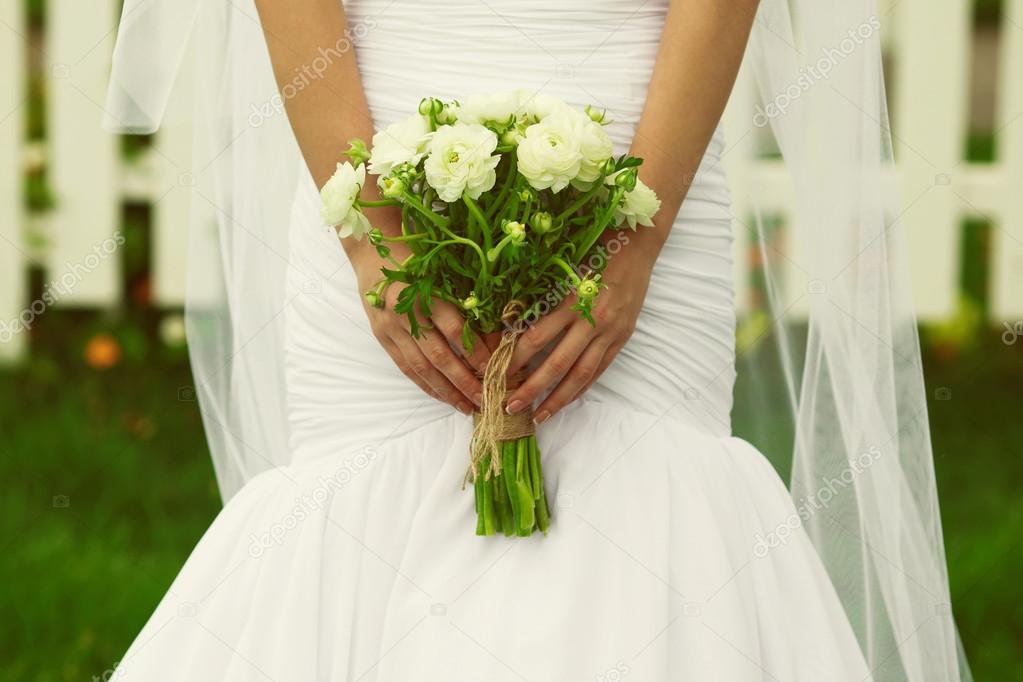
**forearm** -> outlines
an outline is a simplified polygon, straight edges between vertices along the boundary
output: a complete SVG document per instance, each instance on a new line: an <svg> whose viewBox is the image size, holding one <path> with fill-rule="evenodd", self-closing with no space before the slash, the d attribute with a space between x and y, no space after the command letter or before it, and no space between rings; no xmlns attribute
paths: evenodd
<svg viewBox="0 0 1023 682"><path fill-rule="evenodd" d="M342 160L349 140L359 138L368 143L375 132L351 41L346 39L348 26L341 0L309 0L303 3L299 12L293 4L272 0L255 0L275 75L289 120L306 163L317 186L321 187L332 175L338 162ZM373 225L388 233L398 233L400 217L395 208L366 208L365 213ZM375 255L367 240L359 242L349 238L342 242L352 261ZM368 178L362 198L371 199L379 198L375 180ZM324 52L331 57L325 68L310 69L323 66Z"/></svg>
<svg viewBox="0 0 1023 682"><path fill-rule="evenodd" d="M350 48L314 75L306 75L311 64L324 61L320 50L331 50L346 34L347 24L343 6L339 0L313 0L302 3L301 12L290 4L274 0L255 0L278 85L285 92L282 96L288 117L306 162L318 187L323 185L331 175L348 139L359 137L368 140L374 130L354 54L348 42L342 43ZM303 86L284 88L298 77Z"/></svg>
<svg viewBox="0 0 1023 682"><path fill-rule="evenodd" d="M640 230L629 249L638 257L653 262L666 239L728 100L742 59L758 3L754 0L672 0L667 16L644 110L635 134L631 153L645 160L639 175L662 199L662 207L654 218L654 228Z"/></svg>

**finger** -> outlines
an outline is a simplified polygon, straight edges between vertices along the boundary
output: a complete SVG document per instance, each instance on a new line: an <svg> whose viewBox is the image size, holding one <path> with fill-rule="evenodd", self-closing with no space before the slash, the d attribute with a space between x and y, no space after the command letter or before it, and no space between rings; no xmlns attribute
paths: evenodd
<svg viewBox="0 0 1023 682"><path fill-rule="evenodd" d="M482 398L482 385L476 376L463 361L452 350L445 337L436 330L430 330L424 332L416 342L428 362L435 368L469 400L478 405Z"/></svg>
<svg viewBox="0 0 1023 682"><path fill-rule="evenodd" d="M432 310L432 322L448 341L451 346L458 349L459 353L469 362L470 366L482 373L490 356L490 349L478 335L473 333L473 348L471 352L465 349L462 340L462 335L465 319L454 306L446 302L434 303Z"/></svg>
<svg viewBox="0 0 1023 682"><path fill-rule="evenodd" d="M592 327L584 322L578 322L571 327L552 352L514 393L509 398L507 408L508 413L520 412L546 390L553 386L567 374L594 338L595 333Z"/></svg>
<svg viewBox="0 0 1023 682"><path fill-rule="evenodd" d="M500 331L495 331L484 335L483 338L485 344L490 352L491 353L496 350L500 342L502 334Z"/></svg>
<svg viewBox="0 0 1023 682"><path fill-rule="evenodd" d="M581 397L598 381L603 374L613 362L625 344L625 342L618 342L610 345L605 353L597 370L593 376L574 396L570 398L569 403L573 402Z"/></svg>
<svg viewBox="0 0 1023 682"><path fill-rule="evenodd" d="M609 344L599 341L590 344L567 374L536 410L534 419L538 424L546 421L580 396L600 376L610 363L614 355Z"/></svg>
<svg viewBox="0 0 1023 682"><path fill-rule="evenodd" d="M446 403L467 414L471 414L473 410L471 402L431 363L417 343L410 337L400 333L393 339L404 357L409 368L431 387L439 400Z"/></svg>
<svg viewBox="0 0 1023 682"><path fill-rule="evenodd" d="M510 377L527 365L532 358L578 318L577 314L570 306L562 304L558 308L539 319L522 334L518 337L508 371Z"/></svg>
<svg viewBox="0 0 1023 682"><path fill-rule="evenodd" d="M400 371L428 395L433 398L439 399L438 393L421 377L412 369L401 350L391 341L386 339L381 341L382 346L392 359Z"/></svg>

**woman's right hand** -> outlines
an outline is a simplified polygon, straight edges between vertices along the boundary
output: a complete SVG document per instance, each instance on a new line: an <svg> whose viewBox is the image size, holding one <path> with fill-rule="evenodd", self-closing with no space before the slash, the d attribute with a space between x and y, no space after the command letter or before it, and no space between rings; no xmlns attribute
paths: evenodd
<svg viewBox="0 0 1023 682"><path fill-rule="evenodd" d="M481 402L482 386L476 372L482 373L490 356L487 344L477 336L472 353L465 352L461 340L464 318L458 309L449 303L435 299L431 304L432 316L428 317L419 312L418 319L422 329L418 340L412 336L407 316L393 312L398 295L405 285L394 283L387 288L384 298L386 306L377 309L369 304L364 294L381 280L380 268L387 264L366 241L354 248L349 248L349 257L356 272L361 299L374 335L401 371L427 394L469 415ZM391 253L399 262L406 254L396 244Z"/></svg>

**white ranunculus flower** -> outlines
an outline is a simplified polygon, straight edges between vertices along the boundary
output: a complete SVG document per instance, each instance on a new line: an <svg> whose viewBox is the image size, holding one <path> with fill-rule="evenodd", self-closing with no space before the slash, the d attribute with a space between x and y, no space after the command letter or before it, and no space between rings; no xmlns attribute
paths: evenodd
<svg viewBox="0 0 1023 682"><path fill-rule="evenodd" d="M502 124L507 123L511 117L519 114L521 101L519 91L507 91L490 94L478 94L468 97L455 111L458 120L467 124L485 124L489 122L494 122Z"/></svg>
<svg viewBox="0 0 1023 682"><path fill-rule="evenodd" d="M637 179L635 188L625 194L622 201L616 209L616 221L619 225L623 222L627 222L631 229L635 230L637 225L650 227L654 225L652 218L660 210L661 202L655 192L641 181Z"/></svg>
<svg viewBox="0 0 1023 682"><path fill-rule="evenodd" d="M321 209L321 218L327 225L338 226L338 235L343 238L351 236L358 240L371 229L369 221L355 205L357 199L365 182L366 169L364 164L355 169L350 162L337 164L336 171L323 187L320 192L322 204Z"/></svg>
<svg viewBox="0 0 1023 682"><path fill-rule="evenodd" d="M496 133L478 124L459 123L439 127L429 144L429 152L424 165L427 181L438 193L439 198L448 203L459 200L463 193L476 200L482 193L491 189L496 181L496 167L502 157L492 154L498 143Z"/></svg>
<svg viewBox="0 0 1023 682"><path fill-rule="evenodd" d="M556 112L569 109L568 105L562 100L550 95L520 88L517 92L519 99L519 109L523 117L531 117L537 121L542 120Z"/></svg>
<svg viewBox="0 0 1023 682"><path fill-rule="evenodd" d="M541 121L529 127L518 146L518 170L529 182L537 191L549 188L558 193L578 176L583 159L579 136L579 128L573 115L569 110L560 110L552 113Z"/></svg>
<svg viewBox="0 0 1023 682"><path fill-rule="evenodd" d="M402 121L395 123L376 133L372 139L372 152L369 162L369 169L371 173L382 176L389 174L394 167L407 162L416 165L425 154L432 135L428 119L418 113Z"/></svg>
<svg viewBox="0 0 1023 682"><path fill-rule="evenodd" d="M576 179L581 182L591 183L599 178L602 166L613 154L613 144L601 125L595 122L585 114L577 112L579 131L580 148L582 155L581 167Z"/></svg>

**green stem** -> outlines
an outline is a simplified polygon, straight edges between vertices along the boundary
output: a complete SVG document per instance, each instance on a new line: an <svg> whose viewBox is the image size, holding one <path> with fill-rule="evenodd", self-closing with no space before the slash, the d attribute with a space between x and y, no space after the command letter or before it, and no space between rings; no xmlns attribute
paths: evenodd
<svg viewBox="0 0 1023 682"><path fill-rule="evenodd" d="M366 208L398 206L401 204L396 200L392 200L388 199L386 200L369 200L371 201L358 200L357 203L360 208Z"/></svg>
<svg viewBox="0 0 1023 682"><path fill-rule="evenodd" d="M517 158L515 154L511 152L510 157L510 163L508 173L497 197L488 211L488 218L492 219L497 216L502 208L508 193L515 182L517 171Z"/></svg>
<svg viewBox="0 0 1023 682"><path fill-rule="evenodd" d="M528 225L530 220L531 215L532 203L532 196L525 203L525 205L523 209L523 213L521 221L523 224Z"/></svg>
<svg viewBox="0 0 1023 682"><path fill-rule="evenodd" d="M406 204L421 214L433 224L442 229L447 228L447 220L425 206L416 196L407 191L403 192L403 198Z"/></svg>
<svg viewBox="0 0 1023 682"><path fill-rule="evenodd" d="M513 238L513 236L509 234L500 240L497 245L487 251L486 258L488 265L488 270L492 269L492 267L496 262L499 257L501 252L505 247Z"/></svg>
<svg viewBox="0 0 1023 682"><path fill-rule="evenodd" d="M578 285L580 279L574 268L559 256L555 256L549 261L553 264L559 267L568 275L570 282L574 285Z"/></svg>
<svg viewBox="0 0 1023 682"><path fill-rule="evenodd" d="M484 250L489 251L492 245L491 231L491 227L489 222L480 209L477 203L467 195L463 195L463 201L479 225L483 234L484 246Z"/></svg>
<svg viewBox="0 0 1023 682"><path fill-rule="evenodd" d="M530 436L528 445L529 455L529 460L531 479L533 490L533 495L535 500L539 500L540 496L540 491L543 485L542 478L540 474L539 463L539 455L535 439L535 436Z"/></svg>
<svg viewBox="0 0 1023 682"><path fill-rule="evenodd" d="M401 207L401 229L402 235L406 235L410 234L408 231L408 207L404 203Z"/></svg>
<svg viewBox="0 0 1023 682"><path fill-rule="evenodd" d="M502 472L499 478L504 487L510 503L513 521L513 534L517 534L520 528L521 506L514 475L515 469L515 445L514 441L501 442Z"/></svg>
<svg viewBox="0 0 1023 682"><path fill-rule="evenodd" d="M537 469L537 477L539 484L539 493L537 497L535 506L536 514L537 526L541 532L546 533L550 525L549 510L547 503L543 478L542 464L539 451L534 436L530 444L533 451Z"/></svg>
<svg viewBox="0 0 1023 682"><path fill-rule="evenodd" d="M404 234L400 236L390 236L384 235L381 237L381 241L392 242L407 242L427 238L429 235L425 233L415 233L411 234Z"/></svg>
<svg viewBox="0 0 1023 682"><path fill-rule="evenodd" d="M471 211L467 211L466 228L466 234L469 239L475 242L478 242L478 223L475 214Z"/></svg>
<svg viewBox="0 0 1023 682"><path fill-rule="evenodd" d="M554 222L556 224L568 218L580 208L589 202L592 198L602 186L603 176L598 180L594 187L578 198L567 208L558 215Z"/></svg>
<svg viewBox="0 0 1023 682"><path fill-rule="evenodd" d="M489 458L486 458L482 463L479 475L484 477L483 494L484 527L485 535L492 535L496 532L498 520L496 518L493 478L485 479L485 467L489 465Z"/></svg>
<svg viewBox="0 0 1023 682"><path fill-rule="evenodd" d="M609 222L613 216L615 211L624 195L624 191L620 188L616 188L612 194L611 200L608 207L605 212L589 231L583 233L583 238L578 243L578 248L576 252L580 258L584 257L600 237Z"/></svg>
<svg viewBox="0 0 1023 682"><path fill-rule="evenodd" d="M476 475L474 482L475 506L477 517L476 535L486 535L486 519L483 501L483 486L484 482L481 476Z"/></svg>

